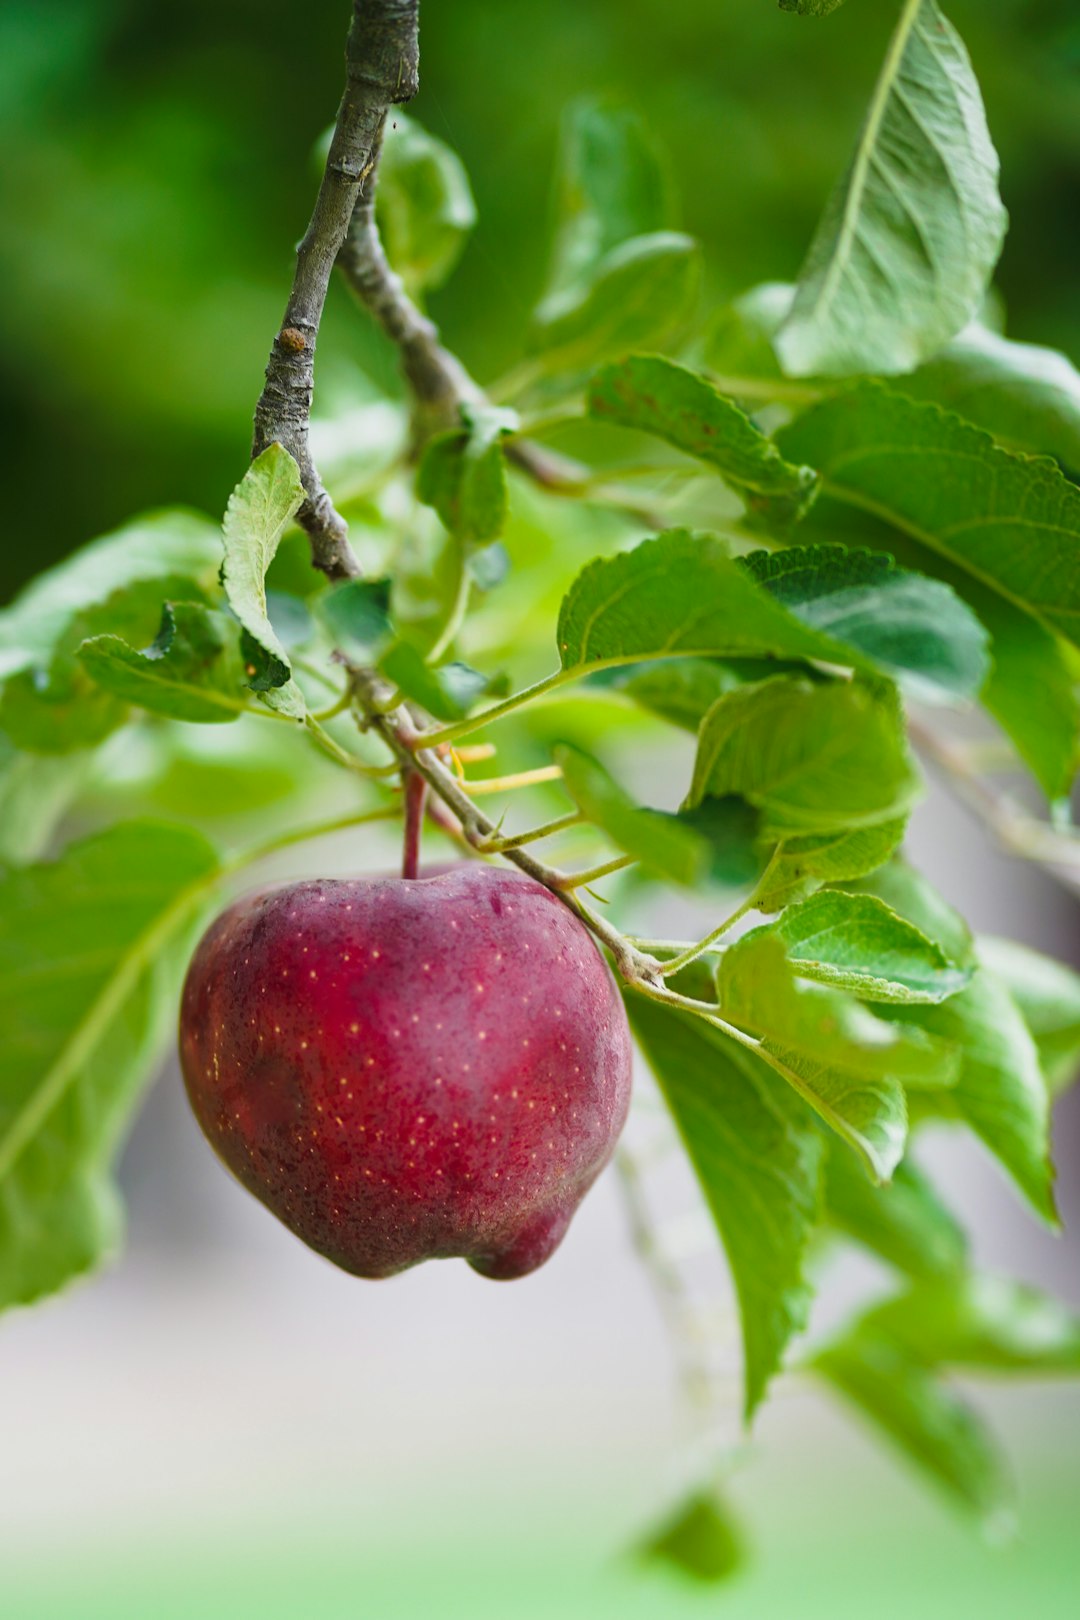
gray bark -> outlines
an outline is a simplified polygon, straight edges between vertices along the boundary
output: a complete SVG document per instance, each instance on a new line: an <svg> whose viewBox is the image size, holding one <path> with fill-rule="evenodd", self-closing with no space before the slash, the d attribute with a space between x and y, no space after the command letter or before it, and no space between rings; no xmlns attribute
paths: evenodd
<svg viewBox="0 0 1080 1620"><path fill-rule="evenodd" d="M331 578L349 578L359 573L359 566L349 544L347 527L323 486L307 445L313 385L315 348L330 277L359 201L370 191L366 206L371 206L381 138L388 107L412 99L418 87L418 0L354 0L353 17L346 48L346 85L320 189L308 230L299 246L292 292L266 368L266 382L255 412L254 456L276 440L297 460L307 499L298 516L311 541L313 563Z"/></svg>

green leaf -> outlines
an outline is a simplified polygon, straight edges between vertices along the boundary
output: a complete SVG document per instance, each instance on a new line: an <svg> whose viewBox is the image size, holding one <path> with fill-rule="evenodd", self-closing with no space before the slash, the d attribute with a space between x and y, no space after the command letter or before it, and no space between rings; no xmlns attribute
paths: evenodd
<svg viewBox="0 0 1080 1620"><path fill-rule="evenodd" d="M330 590L318 599L315 610L318 618L328 632L336 648L357 664L375 663L393 640L395 632L390 613L391 581L387 579L351 580Z"/></svg>
<svg viewBox="0 0 1080 1620"><path fill-rule="evenodd" d="M748 1419L760 1403L792 1337L805 1328L811 1295L802 1271L807 1247L818 1219L823 1138L801 1101L758 1059L701 1020L627 992L626 1000L632 1028L670 1108L725 1248L739 1304L745 1357L745 1412Z"/></svg>
<svg viewBox="0 0 1080 1620"><path fill-rule="evenodd" d="M781 942L768 927L748 932L722 954L717 974L718 997L724 1019L759 1037L763 1054L837 1134L860 1154L874 1180L887 1181L903 1156L907 1133L907 1112L902 1080L947 1084L953 1079L952 1054L946 1045L927 1041L921 1032L881 1021L855 1000L837 991L798 982Z"/></svg>
<svg viewBox="0 0 1080 1620"><path fill-rule="evenodd" d="M759 395L762 384L775 385L777 397L794 396L804 403L804 394L815 392L785 381L773 345L775 334L791 310L796 288L790 283L768 282L754 285L715 313L705 335L705 362L709 372L719 374L718 385L725 391L739 394L741 385Z"/></svg>
<svg viewBox="0 0 1080 1620"><path fill-rule="evenodd" d="M561 767L567 792L588 820L605 832L618 848L635 857L649 870L676 883L693 886L701 882L708 868L710 851L707 840L670 814L640 807L594 758L565 743L553 749L553 760Z"/></svg>
<svg viewBox="0 0 1080 1620"><path fill-rule="evenodd" d="M955 1276L967 1259L967 1239L960 1225L940 1201L934 1189L909 1158L898 1166L889 1185L877 1186L870 1183L850 1153L838 1143L832 1143L826 1164L825 1187L825 1210L827 1222L904 1273L916 1277Z"/></svg>
<svg viewBox="0 0 1080 1620"><path fill-rule="evenodd" d="M675 815L639 806L595 759L571 745L561 744L552 749L555 762L562 768L564 787L587 819L602 830L622 851L633 856L648 871L679 884L697 888L711 879L735 886L752 880L762 865L755 849L756 825L752 812L740 800L707 801L695 811Z"/></svg>
<svg viewBox="0 0 1080 1620"><path fill-rule="evenodd" d="M778 838L893 823L909 809L919 790L897 714L866 689L852 683L814 684L804 679L782 676L740 688L720 698L703 720L689 801L693 805L707 795L739 794L763 812L765 834Z"/></svg>
<svg viewBox="0 0 1080 1620"><path fill-rule="evenodd" d="M828 890L787 908L770 929L781 941L797 976L840 988L868 1001L904 1003L940 1003L969 983L972 971L955 966L937 944L875 897Z"/></svg>
<svg viewBox="0 0 1080 1620"><path fill-rule="evenodd" d="M229 603L259 653L258 690L284 686L291 674L290 661L267 616L265 576L282 537L306 498L296 462L282 446L274 442L255 459L229 499L223 527L225 558L221 575Z"/></svg>
<svg viewBox="0 0 1080 1620"><path fill-rule="evenodd" d="M848 885L853 891L873 895L935 942L950 960L963 967L975 966L974 942L966 922L924 876L902 859L897 858L880 867L860 881Z"/></svg>
<svg viewBox="0 0 1080 1620"><path fill-rule="evenodd" d="M876 516L947 560L1080 646L1080 493L1050 461L1021 457L1002 450L988 435L931 404L908 399L870 382L859 384L815 406L778 435L786 454L806 459L821 470L827 492L836 500Z"/></svg>
<svg viewBox="0 0 1080 1620"><path fill-rule="evenodd" d="M1052 1192L1053 1174L1049 1158L1049 1098L1031 1035L1005 984L984 968L977 968L968 987L938 1007L906 1007L897 1015L958 1048L960 1067L955 1086L931 1099L935 1112L963 1120L995 1155L1039 1215L1052 1226L1057 1221ZM940 946L951 960L961 965L975 964L973 944L965 923L923 877L901 862L893 862L857 886L863 891L874 893Z"/></svg>
<svg viewBox="0 0 1080 1620"><path fill-rule="evenodd" d="M743 684L743 677L738 670L715 660L700 658L675 658L631 668L616 680L616 688L629 696L643 708L671 723L695 734L704 715L719 697Z"/></svg>
<svg viewBox="0 0 1080 1620"><path fill-rule="evenodd" d="M815 407L778 435L785 454L809 459L824 475L826 496L814 514L835 538L833 511L854 516L857 542L885 543L919 567L941 574L970 604L991 633L994 670L983 697L1051 798L1063 796L1074 772L1080 716L1072 671L1054 635L1080 642L1080 572L1075 563L1080 543L1080 493L1051 462L1010 455L983 433L930 405L863 384ZM1030 705L1031 689L1040 690L1040 705Z"/></svg>
<svg viewBox="0 0 1080 1620"><path fill-rule="evenodd" d="M900 1347L911 1360L929 1367L951 1367L978 1372L1073 1373L1080 1371L1080 1318L1062 1303L1034 1289L1001 1277L975 1273L961 1278L926 1280L864 1313L853 1330L856 1334L885 1339Z"/></svg>
<svg viewBox="0 0 1080 1620"><path fill-rule="evenodd" d="M18 752L0 736L0 864L24 864L37 858L48 845L58 824L83 786L88 773L88 755L82 754L49 757Z"/></svg>
<svg viewBox="0 0 1080 1620"><path fill-rule="evenodd" d="M960 1506L988 1522L1001 1515L1008 1505L1010 1494L1003 1466L995 1445L976 1414L893 1344L868 1337L849 1337L816 1354L809 1366L865 1417L873 1427L886 1434L912 1463L937 1482Z"/></svg>
<svg viewBox="0 0 1080 1620"><path fill-rule="evenodd" d="M389 680L393 681L403 695L421 706L437 719L451 721L463 718L481 697L490 690L491 683L488 677L460 662L453 662L435 667L426 663L421 655L408 641L396 640L381 658L379 667Z"/></svg>
<svg viewBox="0 0 1080 1620"><path fill-rule="evenodd" d="M986 124L979 89L963 43L934 0L905 0L847 175L829 201L803 268L791 312L775 342L784 370L794 376L903 372L928 358L975 317L1001 251L1007 220L997 189L999 164Z"/></svg>
<svg viewBox="0 0 1080 1620"><path fill-rule="evenodd" d="M810 533L820 533L832 544L839 540L856 549L869 545L892 552L900 562L923 573L934 573L966 601L990 635L991 671L981 693L982 704L1010 736L1020 758L1026 763L1051 801L1066 796L1075 771L1080 731L1080 711L1071 649L1026 610L1014 604L976 576L917 542L876 515L824 495L803 527ZM1033 709L1028 696L1032 690L1040 691L1040 703Z"/></svg>
<svg viewBox="0 0 1080 1620"><path fill-rule="evenodd" d="M181 720L197 722L222 722L234 720L249 708L243 686L245 671L239 648L239 629L234 620L197 603L165 603L160 631L150 648L138 652L119 636L107 635L87 639L79 648L80 661L96 683L124 701Z"/></svg>
<svg viewBox="0 0 1080 1620"><path fill-rule="evenodd" d="M738 406L719 392L702 376L660 356L634 355L610 365L594 375L589 387L588 408L593 417L657 437L714 467L754 514L770 527L784 528L798 521L817 494L817 476L811 468L786 464L774 445Z"/></svg>
<svg viewBox="0 0 1080 1620"><path fill-rule="evenodd" d="M859 651L879 669L894 678L911 697L929 703L976 698L989 674L988 633L977 617L949 585L896 566L891 556L833 545L788 548L775 553L757 551L739 561L755 580L800 621Z"/></svg>
<svg viewBox="0 0 1080 1620"><path fill-rule="evenodd" d="M535 314L530 348L545 355L548 365L581 370L613 354L644 346L658 347L682 326L698 293L701 277L700 249L694 239L682 233L666 231L633 238L612 249L597 265L587 281L546 298Z"/></svg>
<svg viewBox="0 0 1080 1620"><path fill-rule="evenodd" d="M26 669L11 676L0 691L0 729L17 748L36 755L59 756L94 748L126 721L128 706L98 689L85 672L68 664L54 672Z"/></svg>
<svg viewBox="0 0 1080 1620"><path fill-rule="evenodd" d="M259 700L274 712L287 718L303 721L308 713L306 701L303 692L295 680L290 678L283 685L263 689L253 680L251 684L258 694Z"/></svg>
<svg viewBox="0 0 1080 1620"><path fill-rule="evenodd" d="M220 531L206 519L184 511L163 511L138 518L125 528L80 548L64 561L38 575L0 615L0 678L33 664L47 667L58 642L66 633L75 615L108 599L118 591L141 582L186 577L208 590L215 584L221 559ZM163 590L157 598L157 608L169 591ZM103 623L101 629L115 628Z"/></svg>
<svg viewBox="0 0 1080 1620"><path fill-rule="evenodd" d="M668 1519L643 1541L637 1550L643 1560L671 1567L698 1581L714 1583L726 1580L742 1566L745 1558L741 1534L727 1507L714 1491L701 1490L694 1492L681 1502Z"/></svg>
<svg viewBox="0 0 1080 1620"><path fill-rule="evenodd" d="M376 217L390 263L412 296L443 285L456 265L478 216L466 172L455 151L397 108L385 127L376 197Z"/></svg>
<svg viewBox="0 0 1080 1620"><path fill-rule="evenodd" d="M677 704L685 712L687 674L694 677L695 694L712 686L715 696L754 676L754 671L685 667L686 658L799 660L843 666L900 679L913 696L950 701L975 695L986 673L985 632L965 605L945 586L895 568L890 559L827 546L791 550L772 560L762 553L732 560L724 543L712 535L675 529L587 567L570 588L561 606L557 635L562 668L586 671L680 655L684 665L637 687L647 693L674 682L682 687Z"/></svg>
<svg viewBox="0 0 1080 1620"><path fill-rule="evenodd" d="M631 108L611 99L585 99L572 104L564 118L557 164L556 229L545 297L554 298L588 282L610 252L630 239L662 231L675 223L672 193L665 164L643 121Z"/></svg>
<svg viewBox="0 0 1080 1620"><path fill-rule="evenodd" d="M954 1088L932 1100L936 1111L964 1120L1006 1169L1038 1215L1052 1226L1058 1224L1052 1190L1053 1172L1049 1156L1049 1095L1032 1037L1005 985L985 969L979 969L966 989L939 1007L904 1008L904 1015L936 1037L953 1043L960 1051L960 1075Z"/></svg>
<svg viewBox="0 0 1080 1620"><path fill-rule="evenodd" d="M982 703L1010 738L1018 754L1051 802L1067 798L1076 774L1080 736L1080 701L1071 650L1032 616L972 579L957 578L956 584L981 617L992 637L992 673L982 695ZM1039 692L1038 705L1031 704L1030 694Z"/></svg>
<svg viewBox="0 0 1080 1620"><path fill-rule="evenodd" d="M744 800L736 795L721 798L707 797L698 805L681 808L675 818L679 824L699 834L708 847L707 879L730 888L752 888L761 877L767 863L768 853L761 844L758 813Z"/></svg>
<svg viewBox="0 0 1080 1620"><path fill-rule="evenodd" d="M562 668L585 670L678 655L703 656L819 658L827 646L836 660L851 655L827 638L808 629L756 587L748 574L728 555L725 544L713 536L675 528L614 557L595 560L578 577L563 600L556 632Z"/></svg>
<svg viewBox="0 0 1080 1620"><path fill-rule="evenodd" d="M464 406L462 412L467 428L438 435L427 444L418 472L416 488L419 499L436 510L445 527L468 547L483 547L500 538L506 521L508 496L503 439L516 430L519 421L515 413L487 406Z"/></svg>
<svg viewBox="0 0 1080 1620"><path fill-rule="evenodd" d="M905 395L939 404L985 430L1006 447L1054 457L1070 474L1080 473L1080 373L1067 357L1048 348L1011 341L976 322L970 325L939 354L910 375L895 379L893 386Z"/></svg>
<svg viewBox="0 0 1080 1620"><path fill-rule="evenodd" d="M116 1244L119 1223L118 1202L107 1173L139 1090L146 1080L174 1011L184 939L217 872L216 855L202 837L189 829L163 823L131 822L71 845L56 862L10 871L0 882L0 1027L5 1032L0 1080L0 1306L31 1302L99 1263Z"/></svg>
<svg viewBox="0 0 1080 1620"><path fill-rule="evenodd" d="M18 747L39 754L59 754L88 749L102 741L128 719L128 704L97 685L77 655L83 641L100 633L117 634L130 644L145 645L152 640L160 625L164 600L173 597L199 600L200 588L196 581L172 575L163 575L157 578L138 579L118 588L102 600L73 614L56 638L48 666L22 669L5 683L0 701L0 725Z"/></svg>
<svg viewBox="0 0 1080 1620"><path fill-rule="evenodd" d="M768 913L778 911L793 901L804 899L823 885L863 877L889 860L903 840L908 818L902 816L870 827L785 838L777 847L766 884L758 894L758 910Z"/></svg>
<svg viewBox="0 0 1080 1620"><path fill-rule="evenodd" d="M1006 985L1035 1041L1043 1072L1053 1096L1071 1084L1080 1065L1080 975L1064 964L1011 940L980 936L977 944L978 960Z"/></svg>

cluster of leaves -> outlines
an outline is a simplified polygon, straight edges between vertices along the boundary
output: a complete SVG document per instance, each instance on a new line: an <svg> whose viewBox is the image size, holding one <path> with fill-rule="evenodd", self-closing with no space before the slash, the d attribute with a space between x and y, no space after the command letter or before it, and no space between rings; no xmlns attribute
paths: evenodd
<svg viewBox="0 0 1080 1620"><path fill-rule="evenodd" d="M312 747L379 814L378 760L355 733L335 652L375 668L439 724L432 737L449 745L514 713L525 753L551 743L533 699L577 692L558 718L562 805L654 881L717 895L734 890L766 920L730 943L724 922L701 950L668 952L667 1001L626 991L631 1024L666 1099L727 1254L742 1317L748 1419L810 1316L807 1258L822 1232L869 1250L896 1276L898 1291L804 1359L805 1369L868 1416L959 1501L984 1517L1002 1507L1005 1475L976 1417L947 1384L950 1371L1076 1371L1080 1327L1051 1300L972 1270L964 1233L910 1155L911 1135L936 1120L963 1123L995 1156L1040 1220L1056 1223L1048 1142L1051 1101L1080 1059L1080 979L1016 946L977 938L899 853L920 783L907 740L905 704L985 708L1060 815L1078 762L1080 377L1063 357L1012 343L977 320L1004 234L993 150L965 49L932 0L906 0L847 175L827 208L797 287L764 286L702 322L698 248L677 228L666 168L636 116L600 102L573 110L560 153L556 240L521 364L496 405L474 404L413 463L402 411L371 399L312 433L325 477L351 522L369 577L330 589L305 570L291 525L303 497L295 465L277 445L261 455L231 498L223 530L188 513L159 513L88 547L37 581L0 618L0 951L0 1307L31 1301L98 1263L114 1244L118 1215L108 1167L160 1046L190 934L243 856L223 857L175 784L192 725L231 723L256 765ZM417 297L449 273L474 214L456 157L405 120L389 145L380 219L403 279ZM639 804L594 752L628 717L694 738L694 765L678 812ZM727 1571L735 1544L717 1499L698 1490L652 1549L704 1575ZM150 745L168 765L170 821L132 818L146 791L131 763ZM530 626L551 607L557 669L508 697L500 667L544 658ZM512 456L524 437L560 425L580 460L525 463ZM199 778L207 800L231 793L237 760L220 749ZM295 769L272 814L279 841L296 837ZM831 0L797 0L786 8L824 15ZM257 803L254 768L238 807ZM126 819L111 809L126 780Z"/></svg>

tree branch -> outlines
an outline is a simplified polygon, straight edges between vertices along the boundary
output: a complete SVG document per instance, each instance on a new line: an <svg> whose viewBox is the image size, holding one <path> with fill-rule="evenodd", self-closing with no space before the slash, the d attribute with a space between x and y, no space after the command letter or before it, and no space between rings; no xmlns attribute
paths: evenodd
<svg viewBox="0 0 1080 1620"><path fill-rule="evenodd" d="M418 88L418 0L355 0L346 49L346 84L319 193L307 232L299 245L293 286L266 370L266 382L255 413L253 456L277 440L297 461L308 498L297 516L311 542L313 563L332 579L358 575L359 566L349 544L347 527L323 486L307 445L314 377L314 354L330 276L366 181L373 176L388 106L410 100Z"/></svg>
<svg viewBox="0 0 1080 1620"><path fill-rule="evenodd" d="M390 707L395 689L375 670L350 666L351 683L364 728L378 733L406 771L413 771L425 781L435 797L455 815L466 843L481 851L499 848L498 828L477 807L462 784L434 751L417 745L421 736L406 706ZM521 846L499 850L504 857L556 894L612 953L621 976L633 986L649 986L654 998L675 1001L674 993L665 990L657 962L634 948L620 932L589 910L571 891L573 876L546 865Z"/></svg>
<svg viewBox="0 0 1080 1620"><path fill-rule="evenodd" d="M1027 812L1010 797L983 780L970 765L963 748L943 738L933 727L909 716L909 734L919 752L936 767L957 799L977 818L996 843L1008 853L1038 865L1059 887L1080 898L1080 839L1075 832L1055 828Z"/></svg>
<svg viewBox="0 0 1080 1620"><path fill-rule="evenodd" d="M403 371L417 407L419 440L440 429L453 426L460 420L462 404L483 402L485 395L459 360L442 345L436 325L417 308L386 257L375 217L375 196L379 150L375 150L371 175L358 197L337 263L354 294L398 349Z"/></svg>

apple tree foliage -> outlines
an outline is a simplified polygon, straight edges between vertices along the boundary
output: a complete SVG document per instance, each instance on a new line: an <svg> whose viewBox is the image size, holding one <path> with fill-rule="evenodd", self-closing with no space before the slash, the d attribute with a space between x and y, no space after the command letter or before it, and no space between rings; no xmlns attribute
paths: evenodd
<svg viewBox="0 0 1080 1620"><path fill-rule="evenodd" d="M423 301L456 267L476 214L461 161L410 115L386 128L374 214L397 276L389 315L414 321L405 338L373 307L415 377L408 342L450 382L441 403L364 384L303 441L350 536L349 566L312 571L298 520L311 507L311 468L273 437L238 483L223 520L167 509L139 517L36 578L0 616L0 1307L27 1305L96 1268L116 1250L122 1219L111 1170L142 1093L168 1047L182 971L199 928L264 855L308 836L401 815L400 776L421 758L439 815L428 836L523 865L561 890L610 952L642 1056L655 1076L725 1252L741 1319L747 1423L782 1370L795 1368L865 1419L956 1503L983 1519L1001 1514L1009 1483L995 1444L953 1374L1051 1374L1080 1370L1080 1323L1050 1297L974 1267L966 1234L918 1160L921 1133L944 1120L975 1134L1037 1221L1057 1225L1049 1137L1052 1104L1080 1062L1080 978L1018 945L978 937L904 857L905 828L923 789L912 741L953 768L978 808L998 802L955 743L953 713L983 710L1000 736L1003 768L1032 781L1048 813L1007 824L1033 851L1067 848L1080 730L1080 376L1061 354L1013 342L984 321L1006 225L994 150L972 64L936 0L894 0L897 22L848 167L824 208L797 285L765 284L716 309L696 242L681 230L665 161L634 110L599 99L569 109L557 161L554 231L515 369L483 390L440 349ZM708 1579L729 1572L740 1544L712 1479L700 1479L644 1550ZM811 1333L811 1257L823 1237L875 1255L889 1286L852 1322L827 1338ZM649 912L665 884L706 902L715 920L704 940L649 941ZM823 19L841 0L780 0L785 10ZM576 876L535 855L542 835ZM503 819L489 822L472 801L489 792ZM857 29L859 0L826 27Z"/></svg>

